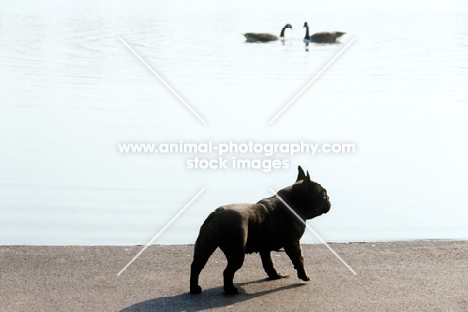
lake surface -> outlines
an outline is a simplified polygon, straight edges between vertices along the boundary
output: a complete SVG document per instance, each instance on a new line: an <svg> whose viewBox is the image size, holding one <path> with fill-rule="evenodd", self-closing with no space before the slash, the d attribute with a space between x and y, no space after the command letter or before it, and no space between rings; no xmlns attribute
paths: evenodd
<svg viewBox="0 0 468 312"><path fill-rule="evenodd" d="M115 1L47 1L38 3L23 1L0 1L0 244L81 245L147 244L202 188L207 188L154 243L193 243L206 216L219 205L236 202L254 202L271 195L269 188L277 190L294 182L299 164L327 189L333 206L328 214L307 222L327 241L367 241L433 239L468 239L468 211L466 201L468 145L468 1L447 1L422 5L399 0L386 3L337 1L332 3L292 1L205 1L201 3L158 1L132 3ZM289 168L264 172L260 170L188 170L185 161L199 155L177 154L119 154L118 143L231 142L354 143L357 151L351 154L277 155L269 158L288 160ZM308 21L311 31L336 30L347 32L336 45L311 44L305 47L303 22ZM261 30L278 34L285 23L292 23L293 30L287 29L285 42L247 43L241 33ZM120 36L208 123L204 125L119 40ZM355 41L271 125L267 123L354 37ZM311 233L306 232L302 242L319 242Z"/></svg>

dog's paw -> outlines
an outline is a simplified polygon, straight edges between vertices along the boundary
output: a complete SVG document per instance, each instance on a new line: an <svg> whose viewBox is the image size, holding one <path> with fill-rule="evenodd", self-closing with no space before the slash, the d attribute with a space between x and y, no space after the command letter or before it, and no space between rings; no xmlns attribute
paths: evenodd
<svg viewBox="0 0 468 312"><path fill-rule="evenodd" d="M274 280L281 279L283 276L280 274L275 272L274 274L269 274L268 277L269 280Z"/></svg>
<svg viewBox="0 0 468 312"><path fill-rule="evenodd" d="M233 295L238 294L238 290L237 288L233 286L234 287L224 287L224 291L226 295Z"/></svg>
<svg viewBox="0 0 468 312"><path fill-rule="evenodd" d="M309 281L310 279L307 275L306 273L298 273L298 278L304 281Z"/></svg>
<svg viewBox="0 0 468 312"><path fill-rule="evenodd" d="M276 275L273 274L269 275L268 279L271 280L277 280L283 278L287 278L290 276L288 275L283 275L279 273L274 274Z"/></svg>
<svg viewBox="0 0 468 312"><path fill-rule="evenodd" d="M191 287L190 290L190 294L194 295L196 294L200 294L202 290L202 288L198 285Z"/></svg>

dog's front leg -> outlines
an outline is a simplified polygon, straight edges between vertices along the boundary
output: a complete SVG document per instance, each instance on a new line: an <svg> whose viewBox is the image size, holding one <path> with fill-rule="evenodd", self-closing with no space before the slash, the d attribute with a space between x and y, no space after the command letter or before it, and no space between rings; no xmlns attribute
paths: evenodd
<svg viewBox="0 0 468 312"><path fill-rule="evenodd" d="M262 260L263 267L269 278L273 280L282 278L281 274L278 273L274 266L274 264L270 251L260 251L261 260Z"/></svg>
<svg viewBox="0 0 468 312"><path fill-rule="evenodd" d="M304 260L301 247L299 241L295 241L287 244L284 247L285 251L291 260L293 264L295 269L297 270L297 277L305 281L309 281L310 280L308 276L304 267Z"/></svg>

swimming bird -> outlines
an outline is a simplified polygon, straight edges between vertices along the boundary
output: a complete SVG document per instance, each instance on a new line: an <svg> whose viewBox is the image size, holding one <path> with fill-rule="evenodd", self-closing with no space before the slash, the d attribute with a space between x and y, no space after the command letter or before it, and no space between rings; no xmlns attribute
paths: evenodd
<svg viewBox="0 0 468 312"><path fill-rule="evenodd" d="M320 43L335 43L337 38L338 38L342 36L347 33L345 32L334 31L332 32L321 32L315 33L310 36L309 35L309 29L308 24L309 23L305 22L303 28L306 28L306 34L303 41L307 43L311 42Z"/></svg>
<svg viewBox="0 0 468 312"><path fill-rule="evenodd" d="M269 33L248 33L242 34L246 37L246 41L251 42L266 42L279 40L284 39L284 37L285 29L288 28L292 29L292 27L290 24L286 24L282 29L279 37L273 34Z"/></svg>

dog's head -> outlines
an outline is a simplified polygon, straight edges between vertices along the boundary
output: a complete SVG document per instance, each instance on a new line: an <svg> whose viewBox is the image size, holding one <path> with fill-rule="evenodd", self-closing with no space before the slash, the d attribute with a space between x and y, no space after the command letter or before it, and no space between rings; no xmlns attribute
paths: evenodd
<svg viewBox="0 0 468 312"><path fill-rule="evenodd" d="M291 193L296 212L305 219L311 219L320 215L326 213L330 210L331 204L326 189L319 184L311 180L309 173L305 173L303 169L299 165L298 169L299 173L295 184L292 185Z"/></svg>

